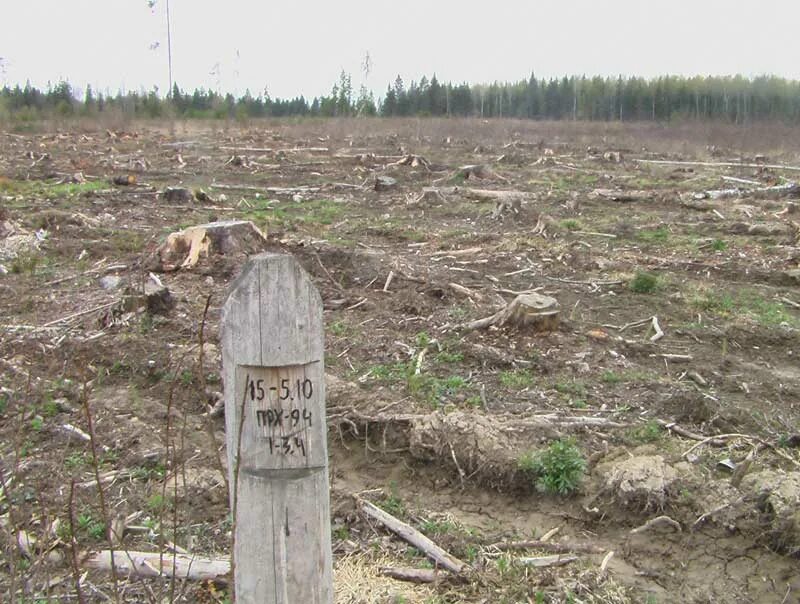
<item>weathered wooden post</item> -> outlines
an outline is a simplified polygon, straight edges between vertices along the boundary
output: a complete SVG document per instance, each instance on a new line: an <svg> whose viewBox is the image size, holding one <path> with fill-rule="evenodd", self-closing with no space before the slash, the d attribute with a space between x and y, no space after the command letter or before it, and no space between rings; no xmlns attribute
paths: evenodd
<svg viewBox="0 0 800 604"><path fill-rule="evenodd" d="M221 337L222 341L226 424L231 504L235 518L234 578L236 602L243 604L329 604L333 601L324 371L322 301L310 278L291 255L261 254L250 259L233 285L222 310Z"/></svg>

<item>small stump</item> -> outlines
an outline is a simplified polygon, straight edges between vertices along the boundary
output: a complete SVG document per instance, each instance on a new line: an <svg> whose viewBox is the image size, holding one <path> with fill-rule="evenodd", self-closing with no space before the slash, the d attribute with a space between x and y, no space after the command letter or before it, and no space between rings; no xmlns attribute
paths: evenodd
<svg viewBox="0 0 800 604"><path fill-rule="evenodd" d="M522 328L531 328L536 332L551 331L558 329L560 309L558 301L554 298L536 293L518 295L504 310L498 322L500 326L510 324Z"/></svg>

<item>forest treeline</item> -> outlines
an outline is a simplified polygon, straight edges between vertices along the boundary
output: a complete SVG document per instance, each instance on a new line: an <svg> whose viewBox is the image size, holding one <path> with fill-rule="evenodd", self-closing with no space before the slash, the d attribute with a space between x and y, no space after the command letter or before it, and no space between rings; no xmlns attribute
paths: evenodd
<svg viewBox="0 0 800 604"><path fill-rule="evenodd" d="M237 119L292 116L474 116L486 118L505 117L526 119L612 121L667 121L681 119L715 120L739 123L766 120L800 122L800 81L771 76L748 78L740 76L666 76L649 79L637 77L570 77L543 79L533 76L517 82L480 85L441 83L435 75L407 85L399 75L379 100L364 87L354 92L349 74L343 72L329 94L308 100L302 96L291 99L271 98L266 92L256 95L247 92L239 97L203 89L184 91L176 83L166 98L155 90L99 94L88 87L79 99L68 82L61 82L42 91L29 85L0 88L0 118L27 121L56 116L91 116L106 113L120 113L137 117L228 118Z"/></svg>

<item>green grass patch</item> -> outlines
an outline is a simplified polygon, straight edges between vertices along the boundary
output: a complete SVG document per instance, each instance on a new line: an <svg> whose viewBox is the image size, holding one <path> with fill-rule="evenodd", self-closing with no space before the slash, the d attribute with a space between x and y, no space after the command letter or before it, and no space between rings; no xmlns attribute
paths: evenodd
<svg viewBox="0 0 800 604"><path fill-rule="evenodd" d="M526 369L517 369L515 370L502 371L499 375L500 384L506 388L520 390L531 387L535 384L535 378L531 371Z"/></svg>
<svg viewBox="0 0 800 604"><path fill-rule="evenodd" d="M467 383L465 379L455 375L443 378L424 373L417 374L411 373L407 379L407 387L410 394L416 399L434 406L441 405L445 399L449 398L465 387Z"/></svg>
<svg viewBox="0 0 800 604"><path fill-rule="evenodd" d="M389 488L390 492L384 496L383 500L377 503L379 506L387 512L399 518L403 518L406 514L406 508L404 503L397 493L397 486L395 483L391 483Z"/></svg>
<svg viewBox="0 0 800 604"><path fill-rule="evenodd" d="M58 198L63 197L72 197L78 195L102 190L111 188L110 183L100 180L96 180L83 183L68 183L52 185L48 186L44 191L46 197Z"/></svg>
<svg viewBox="0 0 800 604"><path fill-rule="evenodd" d="M457 352L452 352L444 350L440 352L435 356L436 362L441 363L449 363L447 364L462 362L464 357L463 353Z"/></svg>
<svg viewBox="0 0 800 604"><path fill-rule="evenodd" d="M9 269L12 274L23 275L23 274L32 275L36 274L37 269L42 262L42 256L36 253L20 253L12 260Z"/></svg>
<svg viewBox="0 0 800 604"><path fill-rule="evenodd" d="M431 536L452 534L461 532L461 527L454 521L444 518L446 519L436 519L426 520L421 523L420 527L423 533Z"/></svg>
<svg viewBox="0 0 800 604"><path fill-rule="evenodd" d="M559 222L560 227L566 230L571 231L581 230L581 224L578 220L572 219L566 219Z"/></svg>
<svg viewBox="0 0 800 604"><path fill-rule="evenodd" d="M555 382L554 388L559 393L582 398L585 398L587 393L585 384L580 381L572 380L574 381Z"/></svg>
<svg viewBox="0 0 800 604"><path fill-rule="evenodd" d="M82 194L112 188L106 180L94 180L81 183L66 183L56 184L38 180L17 180L2 178L0 182L0 194L9 196L38 197L50 199L72 197Z"/></svg>
<svg viewBox="0 0 800 604"><path fill-rule="evenodd" d="M612 370L606 370L601 374L601 379L604 383L611 384L615 384L623 381L623 377L619 374Z"/></svg>
<svg viewBox="0 0 800 604"><path fill-rule="evenodd" d="M628 431L628 436L630 440L640 443L651 443L662 439L664 435L664 430L660 424L654 420L650 420L644 425L633 428Z"/></svg>
<svg viewBox="0 0 800 604"><path fill-rule="evenodd" d="M467 386L467 380L460 376L456 375L441 377L427 372L415 373L416 368L414 360L404 363L396 363L376 365L370 369L370 374L375 380L389 384L404 385L410 395L418 401L434 406L442 405L447 400Z"/></svg>
<svg viewBox="0 0 800 604"><path fill-rule="evenodd" d="M328 226L341 218L345 212L345 208L343 204L329 200L313 200L298 202L281 202L276 200L259 199L247 201L251 207L242 217L268 229L293 230L303 226L310 227Z"/></svg>
<svg viewBox="0 0 800 604"><path fill-rule="evenodd" d="M749 320L766 327L773 327L785 324L795 328L800 327L800 320L787 309L782 303L765 298L755 290L741 290L735 293L723 292L711 289L701 288L690 297L690 303L697 309L724 318Z"/></svg>
<svg viewBox="0 0 800 604"><path fill-rule="evenodd" d="M106 528L103 522L95 518L91 512L86 511L79 514L76 519L76 525L77 531L89 537L94 540L100 540L105 538Z"/></svg>
<svg viewBox="0 0 800 604"><path fill-rule="evenodd" d="M347 324L340 320L334 322L329 326L329 330L331 334L335 336L340 337L347 335L351 333L351 329Z"/></svg>
<svg viewBox="0 0 800 604"><path fill-rule="evenodd" d="M665 226L661 226L655 229L648 229L642 230L637 233L637 238L642 241L656 243L663 243L668 241L670 237L670 230Z"/></svg>

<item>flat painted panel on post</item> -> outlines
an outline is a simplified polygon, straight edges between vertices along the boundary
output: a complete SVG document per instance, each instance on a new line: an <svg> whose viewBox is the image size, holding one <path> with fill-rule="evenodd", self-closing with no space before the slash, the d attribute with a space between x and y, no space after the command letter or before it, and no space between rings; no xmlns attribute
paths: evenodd
<svg viewBox="0 0 800 604"><path fill-rule="evenodd" d="M234 553L236 602L251 604L331 604L333 600L325 402L322 301L311 280L291 255L263 254L252 258L232 287L222 311L221 329L231 505L235 507L236 527Z"/></svg>

